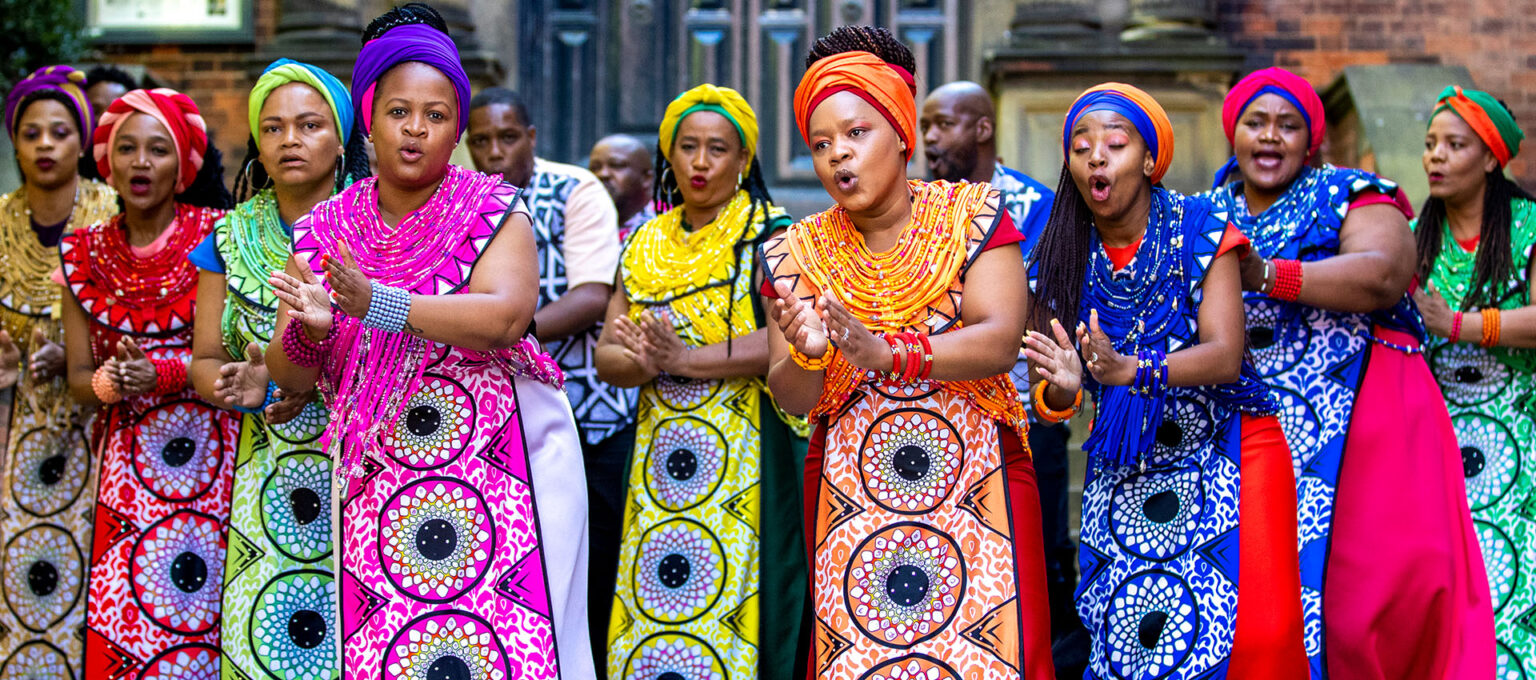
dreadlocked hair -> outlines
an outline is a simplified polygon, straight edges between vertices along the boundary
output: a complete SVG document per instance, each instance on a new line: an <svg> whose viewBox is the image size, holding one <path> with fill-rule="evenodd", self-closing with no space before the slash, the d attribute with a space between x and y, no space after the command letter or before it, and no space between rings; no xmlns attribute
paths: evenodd
<svg viewBox="0 0 1536 680"><path fill-rule="evenodd" d="M1029 328L1053 337L1049 328L1051 319L1058 319L1065 327L1072 328L1079 316L1082 289L1087 273L1094 226L1093 215L1080 193L1068 167L1064 164L1062 169L1049 219L1030 258L1030 266L1037 267L1037 279L1028 321Z"/></svg>
<svg viewBox="0 0 1536 680"><path fill-rule="evenodd" d="M361 35L364 44L381 36L391 29L404 25L423 24L430 26L446 34L449 32L446 22L440 13L428 4L420 2L410 2L391 9L370 22Z"/></svg>
<svg viewBox="0 0 1536 680"><path fill-rule="evenodd" d="M368 160L360 121L355 121L341 159L342 166L333 169L335 180L333 193L337 193L359 180L372 175ZM234 199L236 203L245 202L270 185L271 179L259 159L259 149L253 137L248 139L247 149L236 177L234 187Z"/></svg>
<svg viewBox="0 0 1536 680"><path fill-rule="evenodd" d="M872 53L889 64L900 67L911 73L916 74L915 57L909 48L887 29L873 26L842 26L817 40L812 46L805 60L806 69L823 58L848 52L861 51Z"/></svg>
<svg viewBox="0 0 1536 680"><path fill-rule="evenodd" d="M1504 175L1500 168L1486 174L1479 245L1468 295L1462 300L1462 311L1483 307L1495 306L1519 284L1513 266L1511 235L1511 202L1516 199L1535 200L1531 195ZM1421 281L1426 281L1444 247L1442 226L1446 223L1447 213L1444 199L1430 197L1423 203L1415 236L1418 255L1417 275Z"/></svg>
<svg viewBox="0 0 1536 680"><path fill-rule="evenodd" d="M71 114L70 120L81 140L81 148L83 152L77 163L77 173L81 178L100 180L101 176L94 159L91 140L80 127L80 112L75 102L61 91L53 89L46 89L24 96L17 105L13 118L14 124L19 124L26 110L34 103L45 100L58 102ZM20 175L20 164L18 159L18 175ZM14 129L6 132L14 134Z"/></svg>
<svg viewBox="0 0 1536 680"><path fill-rule="evenodd" d="M228 210L234 206L233 198L223 181L224 171L222 161L222 152L210 141L205 152L202 165L188 188L175 196L175 202L201 207ZM210 130L208 135L210 139L214 136Z"/></svg>

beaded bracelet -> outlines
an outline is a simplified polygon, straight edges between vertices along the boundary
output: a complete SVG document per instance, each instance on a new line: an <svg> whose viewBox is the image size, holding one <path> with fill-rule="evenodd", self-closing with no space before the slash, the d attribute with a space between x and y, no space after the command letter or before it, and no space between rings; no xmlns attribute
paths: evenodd
<svg viewBox="0 0 1536 680"><path fill-rule="evenodd" d="M812 358L792 347L790 349L790 356L798 366L806 370L813 371L825 370L831 364L838 351L838 348L829 346L821 358Z"/></svg>
<svg viewBox="0 0 1536 680"><path fill-rule="evenodd" d="M1460 342L1461 331L1463 323L1464 316L1463 312L1458 311L1453 314L1453 320L1450 332L1450 341L1454 343Z"/></svg>
<svg viewBox="0 0 1536 680"><path fill-rule="evenodd" d="M902 374L902 382L911 383L917 380L922 364L921 348L916 339L916 334L908 332L903 332L899 336L904 344L906 355L905 365Z"/></svg>
<svg viewBox="0 0 1536 680"><path fill-rule="evenodd" d="M886 333L883 337L890 347L893 362L891 370L883 378L892 381L896 380L900 374L902 366L902 355L903 345L899 340L897 335Z"/></svg>
<svg viewBox="0 0 1536 680"><path fill-rule="evenodd" d="M1137 355L1137 369L1131 390L1147 396L1157 397L1164 394L1168 383L1167 356L1162 352L1154 350L1140 350Z"/></svg>
<svg viewBox="0 0 1536 680"><path fill-rule="evenodd" d="M338 331L339 324L334 320L324 339L317 343L310 339L301 322L290 320L281 337L282 348L289 361L296 366L307 368L319 367L324 355L329 349Z"/></svg>
<svg viewBox="0 0 1536 680"><path fill-rule="evenodd" d="M1052 410L1046 402L1047 381L1041 380L1036 384L1032 401L1037 414L1045 421L1051 423L1061 423L1071 419L1080 408L1083 400L1083 390L1081 385L1075 396L1074 403L1068 408L1060 411Z"/></svg>
<svg viewBox="0 0 1536 680"><path fill-rule="evenodd" d="M151 394L164 395L181 391L187 387L187 363L177 359L151 359L156 375L156 384Z"/></svg>
<svg viewBox="0 0 1536 680"><path fill-rule="evenodd" d="M1501 312L1498 308L1490 307L1481 309L1481 315L1483 324L1481 345L1486 348L1496 347L1500 339L1501 331Z"/></svg>
<svg viewBox="0 0 1536 680"><path fill-rule="evenodd" d="M932 370L934 361L934 357L930 341L927 335L922 333L915 333L916 338L919 340L922 346L922 355L923 363L921 371L919 375L919 380L927 380Z"/></svg>
<svg viewBox="0 0 1536 680"><path fill-rule="evenodd" d="M1291 302L1298 299L1302 284L1302 266L1300 262L1295 260L1273 260L1276 271L1276 282L1269 294L1274 299Z"/></svg>
<svg viewBox="0 0 1536 680"><path fill-rule="evenodd" d="M124 398L107 370L107 366L101 366L94 370L91 383L93 391L99 400L105 404L115 404Z"/></svg>
<svg viewBox="0 0 1536 680"><path fill-rule="evenodd" d="M366 327L395 332L403 330L406 324L411 304L411 294L404 289L372 282L370 304L362 323Z"/></svg>
<svg viewBox="0 0 1536 680"><path fill-rule="evenodd" d="M235 403L232 408L236 411L247 414L258 414L263 413L265 408L277 401L275 393L278 388L275 382L269 380L264 399L262 403L255 407L245 407Z"/></svg>

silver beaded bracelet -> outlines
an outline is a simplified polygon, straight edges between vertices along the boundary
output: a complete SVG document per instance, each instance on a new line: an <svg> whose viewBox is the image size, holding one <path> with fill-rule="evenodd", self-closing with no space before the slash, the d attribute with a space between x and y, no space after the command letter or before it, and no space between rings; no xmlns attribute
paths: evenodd
<svg viewBox="0 0 1536 680"><path fill-rule="evenodd" d="M411 303L411 294L404 289L373 282L371 286L370 306L361 323L366 327L379 329L392 332L398 332L404 329L408 316Z"/></svg>

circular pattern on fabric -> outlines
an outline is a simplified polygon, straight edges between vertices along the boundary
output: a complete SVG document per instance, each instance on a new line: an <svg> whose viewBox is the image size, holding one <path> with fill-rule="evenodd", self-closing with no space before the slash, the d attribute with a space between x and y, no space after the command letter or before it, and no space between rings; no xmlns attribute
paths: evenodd
<svg viewBox="0 0 1536 680"><path fill-rule="evenodd" d="M13 537L6 543L3 570L5 604L22 626L35 633L42 633L60 622L75 608L83 591L86 571L82 552L71 534L57 525L44 524L31 527Z"/></svg>
<svg viewBox="0 0 1536 680"><path fill-rule="evenodd" d="M636 647L626 662L622 680L725 680L726 676L723 663L713 649L704 641L691 635L680 633L660 633L642 640Z"/></svg>
<svg viewBox="0 0 1536 680"><path fill-rule="evenodd" d="M924 399L938 392L937 384L930 381L923 380L907 383L887 381L872 375L865 385L878 394L894 401L907 402Z"/></svg>
<svg viewBox="0 0 1536 680"><path fill-rule="evenodd" d="M963 464L964 444L954 425L938 414L922 410L904 409L886 413L871 423L860 448L859 473L866 493L880 507L899 514L921 514L938 507L953 491Z"/></svg>
<svg viewBox="0 0 1536 680"><path fill-rule="evenodd" d="M327 680L339 676L340 668L333 641L337 628L335 617L336 591L333 576L322 571L302 570L280 574L265 585L257 596L248 631L251 648L257 664L271 676L293 680Z"/></svg>
<svg viewBox="0 0 1536 680"><path fill-rule="evenodd" d="M1153 678L1166 677L1179 667L1193 651L1200 620L1198 607L1193 593L1186 583L1174 574L1164 571L1146 571L1131 576L1117 588L1106 611L1105 646L1111 671L1118 677Z"/></svg>
<svg viewBox="0 0 1536 680"><path fill-rule="evenodd" d="M1162 422L1156 430L1154 438L1155 444L1149 458L1153 462L1182 459L1190 452L1204 449L1215 435L1215 419L1206 400L1175 396L1164 410Z"/></svg>
<svg viewBox="0 0 1536 680"><path fill-rule="evenodd" d="M845 575L847 606L858 628L872 640L889 647L907 648L936 635L948 625L964 592L967 576L962 552L952 538L927 526L915 523L896 523L888 526L866 538L854 552Z"/></svg>
<svg viewBox="0 0 1536 680"><path fill-rule="evenodd" d="M185 502L203 496L218 478L224 457L223 434L216 409L192 401L179 401L157 406L144 413L138 422L132 441L131 461L134 474L144 486L157 497L168 502Z"/></svg>
<svg viewBox="0 0 1536 680"><path fill-rule="evenodd" d="M1246 300L1247 338L1256 368L1262 376L1268 378L1290 371L1305 359L1311 347L1313 329L1310 323L1286 324L1287 328L1298 332L1299 337L1294 338L1282 337L1281 324L1282 303L1260 298Z"/></svg>
<svg viewBox="0 0 1536 680"><path fill-rule="evenodd" d="M1466 407L1481 405L1492 400L1509 389L1513 371L1484 349L1467 343L1444 343L1430 352L1430 364L1436 379L1447 402L1455 406Z"/></svg>
<svg viewBox="0 0 1536 680"><path fill-rule="evenodd" d="M405 680L516 680L511 674L505 649L492 626L478 616L461 609L424 615L402 627L387 649L383 666L388 671L384 677Z"/></svg>
<svg viewBox="0 0 1536 680"><path fill-rule="evenodd" d="M719 541L703 524L687 519L674 519L654 526L641 537L639 552L632 574L638 607L645 616L660 623L677 624L691 621L711 609L721 595L727 568L724 551Z"/></svg>
<svg viewBox="0 0 1536 680"><path fill-rule="evenodd" d="M860 676L860 680L957 680L961 677L957 671L942 661L927 655L911 655L890 660L876 666Z"/></svg>
<svg viewBox="0 0 1536 680"><path fill-rule="evenodd" d="M218 648L207 644L190 644L169 648L146 664L138 680L217 680L220 675L220 652Z"/></svg>
<svg viewBox="0 0 1536 680"><path fill-rule="evenodd" d="M1460 450L1468 500L1472 511L1485 509L1499 502L1515 484L1521 473L1522 463L1515 438L1504 424L1481 413L1470 413L1454 418L1453 424Z"/></svg>
<svg viewBox="0 0 1536 680"><path fill-rule="evenodd" d="M51 644L40 640L35 640L21 645L8 657L0 668L0 680L54 680L62 678L72 679L76 677L65 653Z"/></svg>
<svg viewBox="0 0 1536 680"><path fill-rule="evenodd" d="M69 508L81 496L90 473L91 459L88 444L82 429L73 427L61 432L46 428L38 428L28 431L19 438L14 453L11 478L11 492L18 506L26 512L38 517L47 517Z"/></svg>
<svg viewBox="0 0 1536 680"><path fill-rule="evenodd" d="M295 445L304 445L313 443L322 435L328 422L328 410L317 397L308 402L292 420L279 424L268 424L269 431L280 440Z"/></svg>
<svg viewBox="0 0 1536 680"><path fill-rule="evenodd" d="M1276 415L1280 420L1288 443L1292 451L1317 451L1322 445L1322 420L1318 415L1311 400L1287 388L1271 385L1269 390L1279 404L1279 409Z"/></svg>
<svg viewBox="0 0 1536 680"><path fill-rule="evenodd" d="M496 544L494 523L484 499L476 490L459 480L434 476L403 487L385 504L380 517L379 548L385 574L394 585L408 596L422 601L440 603L455 599L477 584L489 569L491 556Z"/></svg>
<svg viewBox="0 0 1536 680"><path fill-rule="evenodd" d="M226 548L224 524L212 516L183 509L152 525L141 534L130 557L130 580L133 595L148 619L171 632L184 635L194 635L208 632L218 623Z"/></svg>
<svg viewBox="0 0 1536 680"><path fill-rule="evenodd" d="M647 472L644 476L647 490L654 502L666 510L680 512L693 508L709 499L724 480L729 450L727 440L716 427L707 421L692 417L681 417L664 420L656 426L645 463Z"/></svg>
<svg viewBox="0 0 1536 680"><path fill-rule="evenodd" d="M1521 659L1502 643L1496 641L1496 680L1526 680L1527 677L1523 669Z"/></svg>
<svg viewBox="0 0 1536 680"><path fill-rule="evenodd" d="M1110 530L1117 544L1132 555L1154 561L1164 561L1182 554L1191 547L1198 531L1205 504L1201 470L1193 468L1151 470L1129 476L1118 485L1111 500L1110 511Z"/></svg>
<svg viewBox="0 0 1536 680"><path fill-rule="evenodd" d="M675 411L687 411L700 407L709 401L720 388L721 381L688 378L664 374L653 381L657 397L669 408Z"/></svg>
<svg viewBox="0 0 1536 680"><path fill-rule="evenodd" d="M1495 524L1481 520L1474 520L1474 528L1481 551L1489 585L1494 601L1494 612L1500 612L1511 598L1519 582L1520 564L1520 557L1513 543L1504 531Z"/></svg>
<svg viewBox="0 0 1536 680"><path fill-rule="evenodd" d="M295 452L278 457L273 470L264 482L261 493L261 519L264 533L280 553L302 563L312 563L331 554L331 506L330 481L331 463L329 457L317 452Z"/></svg>
<svg viewBox="0 0 1536 680"><path fill-rule="evenodd" d="M429 470L439 468L453 461L469 444L476 415L476 408L473 398L461 384L440 375L424 374L420 386L400 410L401 414L383 440L385 452L394 460L413 470Z"/></svg>

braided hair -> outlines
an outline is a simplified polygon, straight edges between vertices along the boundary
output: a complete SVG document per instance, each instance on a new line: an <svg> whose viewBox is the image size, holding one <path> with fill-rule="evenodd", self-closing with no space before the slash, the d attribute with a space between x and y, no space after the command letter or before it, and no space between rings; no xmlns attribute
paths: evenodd
<svg viewBox="0 0 1536 680"><path fill-rule="evenodd" d="M446 34L449 33L446 21L439 12L429 5L421 2L411 2L393 8L371 21L362 33L362 43L366 43L381 36L391 29L404 25L423 24L430 26Z"/></svg>
<svg viewBox="0 0 1536 680"><path fill-rule="evenodd" d="M27 109L36 102L45 100L59 102L70 114L70 120L81 140L82 154L77 163L77 171L80 178L100 180L101 176L92 153L92 141L85 131L80 129L80 114L76 102L62 92L55 89L44 89L24 96L18 104L14 114L14 120L18 125ZM14 129L6 132L14 137Z"/></svg>
<svg viewBox="0 0 1536 680"><path fill-rule="evenodd" d="M359 180L372 175L360 120L354 120L353 128L344 149L340 167L335 168L335 181L333 193L339 192ZM254 138L248 138L246 153L235 180L234 198L235 202L243 202L251 198L269 185L271 178L259 159L260 152Z"/></svg>
<svg viewBox="0 0 1536 680"><path fill-rule="evenodd" d="M1051 337L1050 322L1055 317L1067 328L1073 328L1079 316L1081 296L1091 252L1094 216L1080 193L1067 165L1063 164L1049 219L1030 257L1027 269L1037 269L1037 280L1027 320L1029 328Z"/></svg>
<svg viewBox="0 0 1536 680"><path fill-rule="evenodd" d="M1496 306L1508 295L1517 292L1518 276L1514 271L1511 238L1511 202L1516 199L1535 200L1532 195L1504 175L1501 168L1486 174L1479 245L1468 293L1462 302L1461 311ZM1418 258L1417 274L1421 282L1427 280L1444 247L1442 225L1446 224L1447 212L1444 199L1430 197L1422 205L1415 235Z"/></svg>
<svg viewBox="0 0 1536 680"><path fill-rule="evenodd" d="M812 46L805 60L805 68L824 58L847 52L862 51L871 53L890 64L904 69L911 73L916 74L915 57L909 48L887 29L873 26L842 26L817 40Z"/></svg>

